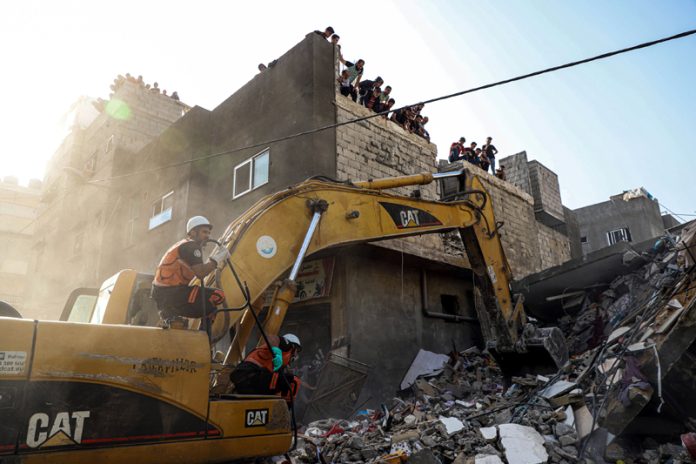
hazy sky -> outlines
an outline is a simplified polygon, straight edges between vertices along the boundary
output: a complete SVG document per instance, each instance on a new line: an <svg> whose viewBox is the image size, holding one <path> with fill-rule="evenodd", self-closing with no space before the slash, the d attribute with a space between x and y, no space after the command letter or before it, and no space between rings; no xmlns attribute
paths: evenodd
<svg viewBox="0 0 696 464"><path fill-rule="evenodd" d="M61 117L79 95L107 98L112 80L118 73L140 75L170 91L177 90L184 102L212 109L255 75L257 64L279 57L312 30L332 25L340 35L346 59L365 58L368 79L380 74L392 88L399 106L696 28L696 1L470 1L392 2L345 4L340 2L122 1L25 1L0 4L0 41L3 45L1 82L3 110L0 114L0 176L16 175L25 183L30 177L43 177L44 166L62 138ZM443 158L450 143L461 135L481 143L490 134L503 156L523 150L559 174L563 203L572 208L606 200L612 194L642 185L677 213L696 214L696 36L579 67L430 105L423 113L431 118L428 128Z"/></svg>

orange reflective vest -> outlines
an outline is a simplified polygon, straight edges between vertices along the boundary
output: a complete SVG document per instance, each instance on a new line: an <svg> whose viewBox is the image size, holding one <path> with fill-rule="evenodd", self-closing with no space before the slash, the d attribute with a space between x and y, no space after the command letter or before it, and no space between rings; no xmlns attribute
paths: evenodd
<svg viewBox="0 0 696 464"><path fill-rule="evenodd" d="M245 360L265 369L270 372L274 372L273 365L273 357L271 352L265 344L263 347L254 349L245 359ZM283 365L288 365L291 358L291 352L287 351L282 353L283 361Z"/></svg>
<svg viewBox="0 0 696 464"><path fill-rule="evenodd" d="M156 285L165 287L187 285L195 276L194 272L188 264L182 260L179 254L179 247L184 243L191 241L190 239L183 239L169 248L162 258L158 266L155 274L154 283Z"/></svg>

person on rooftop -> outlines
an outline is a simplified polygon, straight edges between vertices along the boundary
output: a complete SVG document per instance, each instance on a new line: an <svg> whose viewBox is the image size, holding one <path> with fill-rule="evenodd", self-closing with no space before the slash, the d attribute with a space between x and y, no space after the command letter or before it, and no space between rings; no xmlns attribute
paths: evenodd
<svg viewBox="0 0 696 464"><path fill-rule="evenodd" d="M337 43L340 41L340 36L337 34L333 34L331 37L331 42L334 46L336 49L339 62L345 65L346 62L342 55L341 50L341 45Z"/></svg>
<svg viewBox="0 0 696 464"><path fill-rule="evenodd" d="M495 157L498 152L496 148L492 143L492 137L487 137L486 144L482 147L490 164L491 173L496 173L495 161Z"/></svg>
<svg viewBox="0 0 696 464"><path fill-rule="evenodd" d="M380 112L383 112L391 110L395 103L395 99L394 98L390 98L386 103L381 106ZM388 115L386 113L381 116L386 119L387 119Z"/></svg>
<svg viewBox="0 0 696 464"><path fill-rule="evenodd" d="M354 63L347 61L345 62L346 70L349 74L349 81L356 89L359 88L361 78L363 74L365 62L363 59L359 59Z"/></svg>
<svg viewBox="0 0 696 464"><path fill-rule="evenodd" d="M460 137L459 141L453 142L451 145L448 160L451 163L463 159L463 155L465 150L464 144L466 141L465 137Z"/></svg>
<svg viewBox="0 0 696 464"><path fill-rule="evenodd" d="M372 95L373 91L378 88L380 89L380 95L381 93L381 86L383 83L383 79L379 76L372 80L368 79L359 83L359 92L361 99L361 104L365 104L364 101L367 97L368 100Z"/></svg>
<svg viewBox="0 0 696 464"><path fill-rule="evenodd" d="M339 84L340 88L339 89L341 94L345 96L350 96L355 102L357 99L357 92L353 86L351 85L349 72L347 70L343 70L337 80Z"/></svg>
<svg viewBox="0 0 696 464"><path fill-rule="evenodd" d="M335 31L334 30L331 26L328 26L323 32L316 30L313 32L323 37L327 40L331 40L330 39L332 35Z"/></svg>

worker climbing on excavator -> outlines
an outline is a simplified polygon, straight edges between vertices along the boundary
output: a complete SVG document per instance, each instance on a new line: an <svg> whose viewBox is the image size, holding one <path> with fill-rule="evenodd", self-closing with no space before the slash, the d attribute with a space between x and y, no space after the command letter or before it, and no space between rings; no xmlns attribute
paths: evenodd
<svg viewBox="0 0 696 464"><path fill-rule="evenodd" d="M176 317L198 318L211 315L219 304L224 301L224 294L221 289L211 288L202 288L198 286L188 286L194 277L203 278L218 267L222 267L230 255L227 249L223 247L218 247L207 262L203 263L203 247L210 237L212 226L204 216L194 216L188 220L186 229L187 237L172 245L165 253L157 267L152 287L152 297L156 301L163 321L168 321Z"/></svg>
<svg viewBox="0 0 696 464"><path fill-rule="evenodd" d="M270 349L265 343L250 352L232 373L230 377L236 393L245 394L262 394L279 395L289 401L294 399L299 389L300 379L292 374L285 372L284 368L295 361L302 348L299 338L293 334L286 334L280 337L270 334L267 339L272 345Z"/></svg>

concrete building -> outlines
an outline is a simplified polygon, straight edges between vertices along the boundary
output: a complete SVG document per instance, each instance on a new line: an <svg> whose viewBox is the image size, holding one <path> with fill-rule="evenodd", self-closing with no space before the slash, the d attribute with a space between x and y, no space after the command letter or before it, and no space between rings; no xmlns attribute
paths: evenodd
<svg viewBox="0 0 696 464"><path fill-rule="evenodd" d="M16 178L7 176L0 183L0 300L9 304L26 317L34 317L27 303L27 297L29 289L35 282L29 273L34 257L33 243L36 226L35 222L41 193L41 182L33 179L27 187L19 185Z"/></svg>
<svg viewBox="0 0 696 464"><path fill-rule="evenodd" d="M106 238L106 231L116 228L123 235L123 226L114 222L114 208L124 203L124 199L106 183L98 180L119 175L131 169L135 154L187 111L187 106L166 96L148 90L135 83L117 81L111 88L115 90L108 102L82 97L72 106L65 119L69 121L68 134L49 162L44 180L43 192L36 222L35 247L37 258L32 271L40 280L30 294L30 306L38 318L57 318L71 290L80 287L94 287L114 272L112 266L104 262L102 250L113 248L117 245Z"/></svg>
<svg viewBox="0 0 696 464"><path fill-rule="evenodd" d="M663 219L658 202L643 187L612 196L608 201L587 206L574 210L579 225L581 246L584 255L620 242L638 243L654 238L663 234L668 225L672 227L676 224L668 218Z"/></svg>
<svg viewBox="0 0 696 464"><path fill-rule="evenodd" d="M215 225L212 235L221 235L226 225L264 196L314 176L356 180L437 171L437 147L381 117L319 131L312 130L370 114L369 110L336 93L334 46L315 34L311 34L278 59L276 65L257 75L212 111L196 106L179 119L174 118L147 142L143 136L141 149L131 148L109 158L111 169L94 177L106 179L103 220L99 234L85 234L83 246L96 250L89 256L100 264L85 272L81 281L97 287L101 279L125 267L152 273L166 248L184 236L186 219L194 215L206 215ZM474 318L472 278L465 256L450 253L440 235L430 236L338 248L308 258L301 283L304 287L323 282L319 290L299 296L290 309L284 327L305 341L302 371L311 377L329 351L370 366L362 399L371 405L391 396L420 348L441 352L473 345L480 337ZM532 197L488 176L499 220L508 222L507 231L521 238L528 232L526 221L535 222ZM505 242L521 276L539 270L545 261L565 260L567 246L547 247L549 258L540 257L540 240L561 240L553 233L529 239L534 244ZM438 184L419 187L422 198L437 199L440 195ZM96 190L92 184L75 184L76 195L89 196ZM518 203L528 204L530 215L518 220ZM401 188L398 192L409 195L416 188ZM65 298L70 289L64 286L61 297ZM561 257L550 255L563 248ZM81 227L91 227L92 219Z"/></svg>

